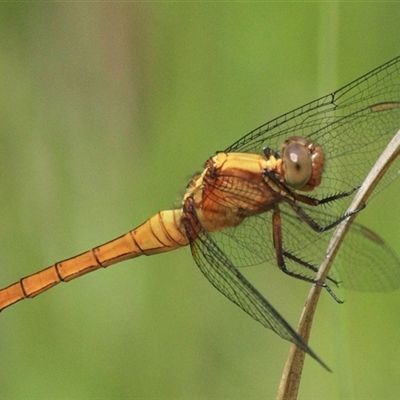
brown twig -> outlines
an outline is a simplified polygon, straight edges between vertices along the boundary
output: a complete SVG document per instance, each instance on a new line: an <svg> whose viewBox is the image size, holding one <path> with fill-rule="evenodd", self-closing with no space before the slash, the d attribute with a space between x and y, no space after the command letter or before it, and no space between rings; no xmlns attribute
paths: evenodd
<svg viewBox="0 0 400 400"><path fill-rule="evenodd" d="M369 173L356 195L348 210L351 211L359 208L364 205L387 170L400 153L400 130L385 149ZM305 357L305 353L296 346L292 344L289 354L282 376L277 396L277 400L293 400L297 399L304 362ZM354 219L357 214L354 214L348 219L340 224L336 229L328 246L325 259L319 268L316 280L321 281L325 281L335 257L344 238ZM320 285L313 285L310 291L298 325L298 333L308 342L309 337L314 316L322 288Z"/></svg>

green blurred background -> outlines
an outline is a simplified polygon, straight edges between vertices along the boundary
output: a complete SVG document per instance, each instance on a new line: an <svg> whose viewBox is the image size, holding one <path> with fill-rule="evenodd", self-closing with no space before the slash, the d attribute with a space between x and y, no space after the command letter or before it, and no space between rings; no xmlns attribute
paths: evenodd
<svg viewBox="0 0 400 400"><path fill-rule="evenodd" d="M209 157L260 124L280 114L335 89L400 54L400 3L103 3L0 4L0 208L1 218L0 287L6 286L28 274L104 242L131 229L161 209L168 209L178 202L190 175ZM245 399L274 398L290 344L263 328L222 296L202 277L187 248L170 254L132 260L57 287L35 299L23 301L0 315L0 399L127 399L132 398ZM300 399L397 399L400 394L400 294L364 294L340 292L346 303L340 306L324 293L314 325L311 346L335 372L330 375L311 359L307 359L300 394ZM285 276L275 268L255 267L249 271L253 281L293 325L297 323L309 286ZM358 219L381 234L400 254L399 209L400 184L394 184L377 198Z"/></svg>

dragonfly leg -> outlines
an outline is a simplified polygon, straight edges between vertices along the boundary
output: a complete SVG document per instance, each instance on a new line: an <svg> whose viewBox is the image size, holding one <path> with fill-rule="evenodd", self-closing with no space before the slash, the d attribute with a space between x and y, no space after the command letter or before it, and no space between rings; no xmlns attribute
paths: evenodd
<svg viewBox="0 0 400 400"><path fill-rule="evenodd" d="M324 232L336 226L353 215L359 212L365 208L367 204L364 204L358 208L352 211L346 213L328 225L322 226L306 213L305 211L297 202L288 198L284 200L289 204L299 217L309 225L314 231L319 232Z"/></svg>
<svg viewBox="0 0 400 400"><path fill-rule="evenodd" d="M347 197L351 195L357 190L359 189L361 185L358 185L348 191L342 192L326 197L322 199L318 199L297 193L293 193L294 198L298 201L309 205L316 206L323 204L325 204Z"/></svg>
<svg viewBox="0 0 400 400"><path fill-rule="evenodd" d="M308 262L305 261L286 251L282 249L283 257L289 259L306 268L316 273L318 272L318 268ZM331 281L335 286L339 287L340 282L328 276L327 280ZM327 286L322 282L314 280L311 279L312 282L323 286Z"/></svg>
<svg viewBox="0 0 400 400"><path fill-rule="evenodd" d="M343 301L339 299L328 285L324 282L312 278L300 273L288 269L285 262L285 258L289 259L306 268L316 273L318 268L286 251L283 248L281 221L279 206L275 205L273 212L273 241L275 249L278 267L279 267L281 271L290 276L307 282L321 286L326 289L329 294L339 303L343 303ZM329 277L326 278L337 286L339 285L339 282Z"/></svg>
<svg viewBox="0 0 400 400"><path fill-rule="evenodd" d="M282 227L280 211L278 205L276 205L273 210L272 222L273 224L273 242L275 249L277 262L278 266L282 271L288 275L308 282L313 283L320 284L312 278L302 274L289 270L286 265L285 261L285 257L290 259L311 270L314 272L317 272L317 268L308 263L305 262L285 251L284 251L283 247L282 232Z"/></svg>
<svg viewBox="0 0 400 400"><path fill-rule="evenodd" d="M276 184L287 195L282 195L282 200L288 201L290 204L290 198L294 205L296 201L312 206L316 206L333 202L346 197L350 196L362 186L358 185L347 191L337 193L321 199L319 199L301 194L294 191L284 184L272 171L264 170L263 174ZM339 221L339 220L324 230L331 228L342 221L352 214L347 214L349 215L343 217L343 219ZM268 148L264 148L264 152L268 150L268 151L272 151ZM365 207L365 205L359 209L355 212L359 211Z"/></svg>

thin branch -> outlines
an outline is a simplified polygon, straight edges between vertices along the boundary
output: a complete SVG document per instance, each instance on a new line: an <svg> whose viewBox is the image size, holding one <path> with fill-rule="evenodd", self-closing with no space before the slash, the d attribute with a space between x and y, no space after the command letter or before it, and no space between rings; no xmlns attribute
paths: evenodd
<svg viewBox="0 0 400 400"><path fill-rule="evenodd" d="M366 202L381 179L387 170L400 153L400 131L398 131L381 155L362 184L348 210L348 212L359 208ZM277 396L277 400L293 400L297 399L301 376L304 363L305 353L296 346L292 344L289 354L282 376ZM343 240L353 221L357 214L354 214L347 220L341 223L336 229L328 246L325 259L319 268L316 280L321 281L325 281L335 257ZM319 285L313 285L310 291L298 325L298 333L308 342L310 335L313 320L320 294L323 288Z"/></svg>

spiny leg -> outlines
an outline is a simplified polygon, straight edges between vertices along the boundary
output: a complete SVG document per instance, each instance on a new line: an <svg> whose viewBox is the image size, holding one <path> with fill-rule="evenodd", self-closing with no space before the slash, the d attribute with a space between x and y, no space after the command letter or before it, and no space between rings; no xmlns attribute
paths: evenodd
<svg viewBox="0 0 400 400"><path fill-rule="evenodd" d="M339 303L343 303L343 301L338 298L331 289L325 282L319 281L288 269L285 262L285 257L291 260L316 273L319 269L310 264L291 254L283 249L282 232L282 226L279 207L277 203L274 207L272 220L273 224L273 243L275 248L277 263L279 268L286 274L292 277L314 284L324 287L333 298ZM327 279L331 281L336 285L340 283L329 277Z"/></svg>
<svg viewBox="0 0 400 400"><path fill-rule="evenodd" d="M274 182L275 185L284 192L286 192L287 196L281 196L284 197L293 197L297 201L313 206L317 206L322 204L326 204L350 196L362 186L360 185L356 186L347 191L340 192L326 197L321 199L319 199L301 194L294 191L281 180L273 171L267 170L263 170L263 174L269 179Z"/></svg>
<svg viewBox="0 0 400 400"><path fill-rule="evenodd" d="M298 202L288 198L284 200L289 204L299 217L311 227L314 231L319 232L324 232L333 228L339 224L353 215L357 213L366 207L365 203L360 207L355 210L346 213L331 223L325 226L320 225L320 224L307 214L305 210L301 206L296 203Z"/></svg>
<svg viewBox="0 0 400 400"><path fill-rule="evenodd" d="M333 195L328 196L324 198L320 199L300 194L301 193L293 193L294 198L298 201L312 206L318 206L318 205L330 203L349 196L353 194L355 191L359 189L361 185L358 185L353 188L347 191L337 193Z"/></svg>

